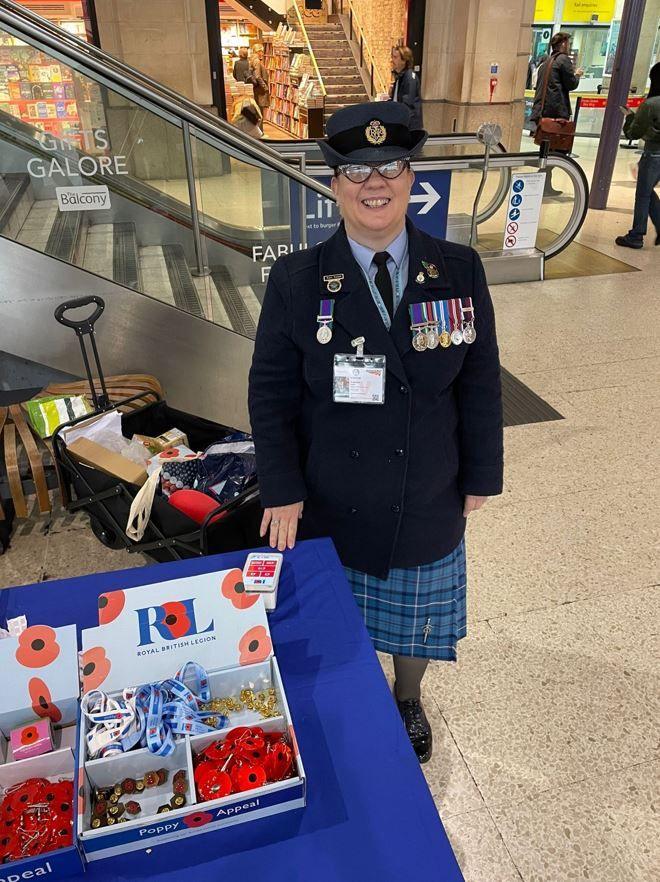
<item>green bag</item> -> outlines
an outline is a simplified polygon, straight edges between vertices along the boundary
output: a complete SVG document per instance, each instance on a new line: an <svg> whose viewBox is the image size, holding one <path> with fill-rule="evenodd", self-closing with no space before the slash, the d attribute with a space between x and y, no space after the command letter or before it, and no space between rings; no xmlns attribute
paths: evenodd
<svg viewBox="0 0 660 882"><path fill-rule="evenodd" d="M92 407L84 396L48 396L27 401L22 404L27 412L30 423L39 436L43 439L50 437L61 424L85 415L92 411Z"/></svg>

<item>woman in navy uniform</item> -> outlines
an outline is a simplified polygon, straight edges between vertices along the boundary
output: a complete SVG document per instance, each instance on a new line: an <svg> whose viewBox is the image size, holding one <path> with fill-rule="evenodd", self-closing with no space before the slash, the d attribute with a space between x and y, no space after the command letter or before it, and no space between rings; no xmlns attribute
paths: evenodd
<svg viewBox="0 0 660 882"><path fill-rule="evenodd" d="M502 491L503 445L500 370L493 309L480 258L473 249L434 238L418 230L405 216L414 178L409 159L425 143L427 132L411 129L409 111L402 103L379 102L343 108L327 121L327 140L319 142L327 163L336 172L332 182L343 224L325 243L279 258L271 270L260 319L250 377L249 402L264 513L261 535L269 534L270 547L292 548L297 537L332 537L376 649L394 655L396 701L420 762L431 757L432 734L421 703L421 681L429 659L456 660L456 642L466 634L466 572L464 534L467 516ZM355 354L355 338L364 337L364 356L385 356L382 403L336 402L333 396L349 394L334 366L334 355ZM411 315L423 304L438 326L411 329Z"/></svg>

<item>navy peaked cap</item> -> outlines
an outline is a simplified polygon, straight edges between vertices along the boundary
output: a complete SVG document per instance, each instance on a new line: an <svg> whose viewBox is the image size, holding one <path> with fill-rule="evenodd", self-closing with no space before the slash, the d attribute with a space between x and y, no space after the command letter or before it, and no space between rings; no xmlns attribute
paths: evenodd
<svg viewBox="0 0 660 882"><path fill-rule="evenodd" d="M427 131L410 129L410 110L402 103L390 101L357 104L342 108L330 117L326 125L326 139L317 141L327 163L332 168L345 164L356 163L379 163L406 158L421 149L428 136Z"/></svg>

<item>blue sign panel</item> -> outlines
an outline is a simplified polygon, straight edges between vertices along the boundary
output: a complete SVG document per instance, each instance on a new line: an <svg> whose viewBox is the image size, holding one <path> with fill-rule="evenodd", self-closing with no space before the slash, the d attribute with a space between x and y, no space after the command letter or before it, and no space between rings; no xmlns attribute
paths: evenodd
<svg viewBox="0 0 660 882"><path fill-rule="evenodd" d="M417 173L413 186L407 215L418 228L438 238L446 237L451 178L451 171L428 171ZM306 193L307 243L308 248L329 238L339 224L340 218L336 204L307 188ZM330 186L331 177L328 175L315 177L321 183ZM292 223L292 233L297 232L297 223ZM292 221L296 214L292 210Z"/></svg>

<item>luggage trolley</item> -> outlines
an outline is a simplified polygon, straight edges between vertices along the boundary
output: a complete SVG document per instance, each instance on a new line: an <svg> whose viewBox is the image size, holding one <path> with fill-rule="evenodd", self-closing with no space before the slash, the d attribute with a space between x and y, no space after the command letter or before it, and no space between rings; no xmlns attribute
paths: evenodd
<svg viewBox="0 0 660 882"><path fill-rule="evenodd" d="M261 546L259 527L261 514L257 478L239 496L211 510L200 524L167 502L164 497L157 493L143 538L138 541L131 540L125 531L132 502L140 488L75 460L69 453L61 435L62 431L114 410L121 411L122 431L127 439L136 434L158 436L174 426L186 433L191 449L202 450L237 430L172 408L154 391L139 393L114 404L110 402L96 344L94 326L105 309L105 302L99 296L87 296L60 304L55 311L56 321L74 330L79 340L94 407L93 412L60 425L53 435L53 453L61 484L64 504L69 512L83 510L89 515L92 531L106 547L144 553L156 561L161 562ZM66 312L94 305L94 310L86 319L67 318ZM98 375L99 391L93 378L84 337L89 339Z"/></svg>

